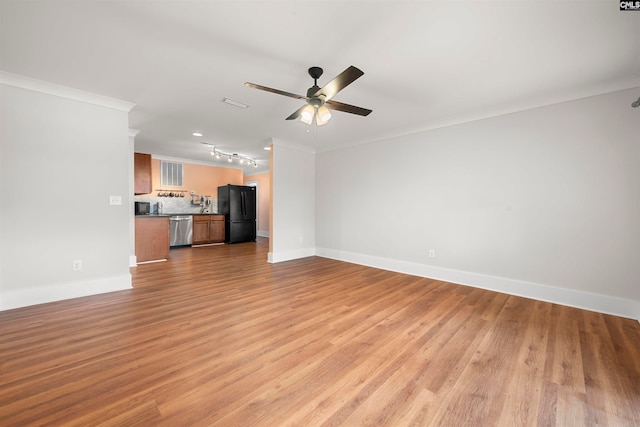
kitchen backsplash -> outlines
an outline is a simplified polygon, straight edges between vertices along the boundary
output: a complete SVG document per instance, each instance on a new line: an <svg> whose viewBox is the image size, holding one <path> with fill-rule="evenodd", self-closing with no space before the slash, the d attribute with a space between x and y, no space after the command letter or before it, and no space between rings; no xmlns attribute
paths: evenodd
<svg viewBox="0 0 640 427"><path fill-rule="evenodd" d="M180 197L160 197L134 196L134 201L147 202L151 203L151 210L152 214L161 213L165 214L184 213L194 214L203 212L203 207L207 213L216 213L218 209L217 199L211 198L205 198L205 201L199 205L192 203L192 196ZM159 213L158 211L158 202L162 205Z"/></svg>

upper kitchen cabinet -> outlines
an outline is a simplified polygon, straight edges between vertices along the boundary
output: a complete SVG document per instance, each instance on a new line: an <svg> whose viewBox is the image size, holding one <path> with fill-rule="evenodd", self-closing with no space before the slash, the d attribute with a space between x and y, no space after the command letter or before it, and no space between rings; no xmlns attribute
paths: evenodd
<svg viewBox="0 0 640 427"><path fill-rule="evenodd" d="M134 195L144 194L148 194L152 192L152 178L151 155L142 153L134 153Z"/></svg>

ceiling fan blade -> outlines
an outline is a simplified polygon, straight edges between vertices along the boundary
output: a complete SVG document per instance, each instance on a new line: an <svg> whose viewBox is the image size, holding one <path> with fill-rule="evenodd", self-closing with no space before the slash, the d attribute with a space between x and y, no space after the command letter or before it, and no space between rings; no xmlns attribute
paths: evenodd
<svg viewBox="0 0 640 427"><path fill-rule="evenodd" d="M353 66L350 66L314 94L314 96L325 95L325 101L330 99L340 91L364 74L361 70Z"/></svg>
<svg viewBox="0 0 640 427"><path fill-rule="evenodd" d="M271 88L264 86L248 82L245 82L245 86L277 94L297 99L302 99L306 100L308 98L305 96L299 95L292 93L276 89Z"/></svg>
<svg viewBox="0 0 640 427"><path fill-rule="evenodd" d="M300 117L302 110L307 106L306 104L302 106L288 117L287 116L286 120L294 120Z"/></svg>
<svg viewBox="0 0 640 427"><path fill-rule="evenodd" d="M366 116L372 112L372 110L343 103L335 101L329 100L324 105L328 108L332 110L340 111L354 114L362 116Z"/></svg>

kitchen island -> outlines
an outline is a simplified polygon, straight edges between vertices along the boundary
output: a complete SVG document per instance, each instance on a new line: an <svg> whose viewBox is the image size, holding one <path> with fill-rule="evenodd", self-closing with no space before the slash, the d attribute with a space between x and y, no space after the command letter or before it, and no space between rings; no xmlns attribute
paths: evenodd
<svg viewBox="0 0 640 427"><path fill-rule="evenodd" d="M135 253L137 263L144 263L162 261L167 261L169 254L170 237L169 224L169 215L135 215Z"/></svg>

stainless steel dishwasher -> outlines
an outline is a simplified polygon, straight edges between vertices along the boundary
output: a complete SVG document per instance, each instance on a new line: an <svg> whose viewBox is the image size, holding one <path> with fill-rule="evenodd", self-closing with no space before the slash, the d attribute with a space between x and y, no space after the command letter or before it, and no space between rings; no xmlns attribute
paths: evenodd
<svg viewBox="0 0 640 427"><path fill-rule="evenodd" d="M170 247L188 246L192 244L192 238L193 234L192 227L192 215L176 215L174 216L170 216Z"/></svg>

